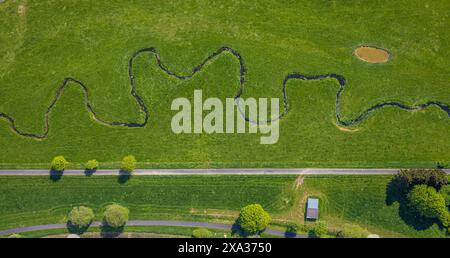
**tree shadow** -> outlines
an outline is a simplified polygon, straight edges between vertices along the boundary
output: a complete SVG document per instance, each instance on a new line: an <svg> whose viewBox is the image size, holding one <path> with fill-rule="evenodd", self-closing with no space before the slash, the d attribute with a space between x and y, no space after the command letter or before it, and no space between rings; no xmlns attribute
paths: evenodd
<svg viewBox="0 0 450 258"><path fill-rule="evenodd" d="M396 176L394 176L390 182L388 184L386 190L386 198L385 203L389 206L396 202L403 203L407 202L406 201L406 196L408 192L409 188L408 190L407 188L400 178Z"/></svg>
<svg viewBox="0 0 450 258"><path fill-rule="evenodd" d="M245 237L247 235L244 230L240 227L238 219L236 219L231 228L231 234L234 236Z"/></svg>
<svg viewBox="0 0 450 258"><path fill-rule="evenodd" d="M97 169L85 169L84 173L86 177L87 176L89 177L91 176L95 173Z"/></svg>
<svg viewBox="0 0 450 258"><path fill-rule="evenodd" d="M80 235L86 232L88 228L89 228L91 223L88 225L84 227L80 227L73 224L71 223L73 222L69 221L68 220L67 225L66 223L68 231L72 234L76 234Z"/></svg>
<svg viewBox="0 0 450 258"><path fill-rule="evenodd" d="M56 182L60 180L63 175L64 170L61 171L57 170L56 170L52 168L49 172L49 176L50 180L53 180L51 181Z"/></svg>
<svg viewBox="0 0 450 258"><path fill-rule="evenodd" d="M231 235L234 236L245 238L259 237L261 233L262 233L266 230L262 230L258 232L254 233L250 233L240 227L239 219L236 219L232 226L231 231Z"/></svg>
<svg viewBox="0 0 450 258"><path fill-rule="evenodd" d="M117 180L119 184L124 184L128 181L129 181L132 175L129 171L124 170L120 170L119 173L118 178Z"/></svg>
<svg viewBox="0 0 450 258"><path fill-rule="evenodd" d="M433 224L439 222L435 219L431 219L425 218L416 212L409 205L407 198L408 189L402 181L398 177L394 176L387 186L386 191L386 199L385 201L386 205L390 206L397 202L399 205L399 209L398 213L402 220L409 226L413 228L418 231L425 230L432 226Z"/></svg>
<svg viewBox="0 0 450 258"><path fill-rule="evenodd" d="M109 226L104 220L100 228L101 230L100 234L102 238L116 238L121 235L124 231L124 226L118 228Z"/></svg>

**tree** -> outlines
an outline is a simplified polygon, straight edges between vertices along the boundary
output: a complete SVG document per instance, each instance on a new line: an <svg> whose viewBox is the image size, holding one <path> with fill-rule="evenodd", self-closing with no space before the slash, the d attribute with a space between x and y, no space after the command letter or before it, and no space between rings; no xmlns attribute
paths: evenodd
<svg viewBox="0 0 450 258"><path fill-rule="evenodd" d="M77 206L79 207L74 207L69 214L69 222L74 226L78 228L84 228L90 225L90 224L94 218L94 212L90 208L83 206Z"/></svg>
<svg viewBox="0 0 450 258"><path fill-rule="evenodd" d="M65 156L57 156L55 157L54 157L51 164L53 169L57 171L63 171L66 167L68 164L68 163L64 157Z"/></svg>
<svg viewBox="0 0 450 258"><path fill-rule="evenodd" d="M447 176L445 172L440 169L403 169L393 178L398 182L400 187L404 189L404 191L408 191L414 187L415 185L419 185L424 184L433 187L438 190L443 186L448 184Z"/></svg>
<svg viewBox="0 0 450 258"><path fill-rule="evenodd" d="M213 233L207 229L205 228L197 228L199 229L194 229L192 235L193 238L209 238L213 237Z"/></svg>
<svg viewBox="0 0 450 258"><path fill-rule="evenodd" d="M315 226L314 227L310 232L311 235L315 237L322 237L327 234L328 230L328 227L325 221L317 221Z"/></svg>
<svg viewBox="0 0 450 258"><path fill-rule="evenodd" d="M86 164L86 169L91 170L96 170L98 168L99 164L99 162L97 160L93 159L94 160L89 160Z"/></svg>
<svg viewBox="0 0 450 258"><path fill-rule="evenodd" d="M438 218L445 212L447 212L447 209L444 197L437 192L435 188L425 185L416 185L409 193L407 196L410 205L417 213L426 218Z"/></svg>
<svg viewBox="0 0 450 258"><path fill-rule="evenodd" d="M448 211L441 213L439 219L444 227L446 227L449 231L450 227L450 212Z"/></svg>
<svg viewBox="0 0 450 258"><path fill-rule="evenodd" d="M136 167L136 160L134 156L132 155L127 155L129 156L125 156L122 160L122 165L121 169L128 172L133 172Z"/></svg>
<svg viewBox="0 0 450 258"><path fill-rule="evenodd" d="M252 204L248 205L241 209L238 221L239 224L242 229L247 232L253 234L257 233L263 230L267 227L271 220L270 215L264 210L260 204Z"/></svg>
<svg viewBox="0 0 450 258"><path fill-rule="evenodd" d="M105 211L104 214L104 220L107 225L114 228L119 228L124 226L128 220L129 215L129 211L127 208L117 204L114 204L107 206Z"/></svg>

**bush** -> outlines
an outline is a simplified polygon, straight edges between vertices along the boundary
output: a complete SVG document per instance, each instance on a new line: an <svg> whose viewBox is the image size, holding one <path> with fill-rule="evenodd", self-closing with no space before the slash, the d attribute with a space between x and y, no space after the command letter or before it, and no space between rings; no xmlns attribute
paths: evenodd
<svg viewBox="0 0 450 258"><path fill-rule="evenodd" d="M130 172L130 173L135 170L136 166L136 160L134 156L132 155L128 155L123 158L122 163L121 169L125 171Z"/></svg>
<svg viewBox="0 0 450 258"><path fill-rule="evenodd" d="M124 226L128 220L129 215L129 211L127 208L117 204L113 204L108 206L107 205L104 215L104 222L109 226L115 228L119 228Z"/></svg>
<svg viewBox="0 0 450 258"><path fill-rule="evenodd" d="M299 225L295 223L290 223L289 224L288 223L286 227L286 231L287 233L296 234L299 230Z"/></svg>
<svg viewBox="0 0 450 258"><path fill-rule="evenodd" d="M57 171L63 171L66 167L68 164L68 163L64 157L65 156L57 156L55 157L54 157L51 164L53 169Z"/></svg>
<svg viewBox="0 0 450 258"><path fill-rule="evenodd" d="M445 172L439 169L402 169L394 178L399 182L401 187L406 191L410 190L416 185L422 185L422 184L426 185L431 186L438 190L443 186L448 184L447 176Z"/></svg>
<svg viewBox="0 0 450 258"><path fill-rule="evenodd" d="M213 237L213 233L212 232L205 228L199 228L194 230L193 229L192 237L195 238L209 238Z"/></svg>
<svg viewBox="0 0 450 258"><path fill-rule="evenodd" d="M447 212L447 209L444 197L440 194L432 187L425 185L416 185L407 196L410 205L417 213L426 218L438 218L445 212Z"/></svg>
<svg viewBox="0 0 450 258"><path fill-rule="evenodd" d="M74 207L69 214L69 222L74 226L78 228L84 228L90 225L90 224L94 218L94 212L89 208L84 206L80 206L78 207Z"/></svg>
<svg viewBox="0 0 450 258"><path fill-rule="evenodd" d="M442 169L447 168L450 166L449 163L450 162L440 161L436 163L438 164L436 165L438 169Z"/></svg>
<svg viewBox="0 0 450 258"><path fill-rule="evenodd" d="M9 238L23 238L23 236L19 234L12 234L7 237Z"/></svg>
<svg viewBox="0 0 450 258"><path fill-rule="evenodd" d="M86 164L86 169L91 170L96 170L98 168L99 164L99 162L98 161L94 159L95 160L89 160Z"/></svg>
<svg viewBox="0 0 450 258"><path fill-rule="evenodd" d="M313 229L310 230L310 235L314 236L315 237L322 237L326 235L328 231L328 227L326 223L327 222L321 221L317 221Z"/></svg>
<svg viewBox="0 0 450 258"><path fill-rule="evenodd" d="M270 215L263 209L261 205L257 204L248 205L241 209L239 217L238 222L241 228L246 232L251 234L255 234L260 232L267 227L271 220Z"/></svg>
<svg viewBox="0 0 450 258"><path fill-rule="evenodd" d="M363 228L358 225L348 224L344 224L341 229L337 231L336 236L336 237L341 238L366 238L370 233L369 231Z"/></svg>

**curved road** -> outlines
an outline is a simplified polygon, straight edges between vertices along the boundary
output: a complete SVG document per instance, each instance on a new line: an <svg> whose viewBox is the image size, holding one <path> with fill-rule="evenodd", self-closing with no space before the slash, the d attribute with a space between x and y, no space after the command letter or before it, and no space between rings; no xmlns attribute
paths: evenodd
<svg viewBox="0 0 450 258"><path fill-rule="evenodd" d="M127 221L127 226L163 226L186 227L200 227L217 229L232 230L233 225L220 223L202 222L179 221L161 220L133 220L128 222ZM46 225L39 225L27 227L4 230L0 230L0 235L18 234L26 232L43 230L58 229L66 229L68 224L48 224ZM271 235L285 237L285 232L277 230L272 230L268 229L263 232ZM102 225L101 222L96 221L91 224L91 227L99 227ZM295 235L295 238L307 238L307 236L299 235Z"/></svg>
<svg viewBox="0 0 450 258"><path fill-rule="evenodd" d="M134 171L132 175L389 175L396 174L399 169L356 169L334 168L254 168L241 168L225 169L222 168L218 169L139 169ZM0 176L36 176L49 175L50 171L47 169L4 169L0 171ZM94 175L117 175L120 173L118 169L103 169L95 171ZM63 174L80 176L85 175L85 170L65 170ZM445 169L444 171L450 174L450 169Z"/></svg>

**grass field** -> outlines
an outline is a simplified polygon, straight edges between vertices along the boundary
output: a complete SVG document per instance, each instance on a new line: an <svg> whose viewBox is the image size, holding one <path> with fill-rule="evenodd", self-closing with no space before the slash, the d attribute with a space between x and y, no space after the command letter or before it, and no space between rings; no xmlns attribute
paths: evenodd
<svg viewBox="0 0 450 258"><path fill-rule="evenodd" d="M320 198L321 203L320 212L323 220L327 221L329 225L339 227L346 223L358 224L373 233L391 237L446 237L445 230L441 229L435 221L426 220L411 216L405 202L400 201L388 188L391 176L310 176L305 179L302 191L302 196L315 196ZM450 186L441 190L445 192L450 192Z"/></svg>
<svg viewBox="0 0 450 258"><path fill-rule="evenodd" d="M345 76L348 84L341 97L341 113L344 120L351 120L368 108L383 101L398 101L412 106L432 100L450 104L449 75L446 71L450 64L449 1L441 0L424 3L418 0L388 1L230 1L178 1L171 3L164 1L47 1L6 0L0 7L0 111L13 117L17 128L26 133L44 133L44 115L63 79L69 76L80 80L88 87L93 110L105 121L141 122L143 117L129 92L128 59L133 52L144 47L156 47L161 54L162 60L170 70L185 75L196 65L222 46L232 47L244 57L247 71L243 97L282 97L281 86L284 76L295 71L310 75L336 73ZM170 78L157 67L151 54L143 54L136 59L134 68L137 92L149 108L150 120L144 128L109 127L99 124L87 113L81 88L71 83L50 114L48 139L40 141L19 136L10 130L8 121L0 120L0 166L9 168L28 167L46 167L54 155L65 155L75 168L88 159L97 158L104 167L117 167L122 155L134 154L142 167L393 167L434 166L436 161L450 160L450 120L445 112L435 107L420 111L406 111L391 107L376 111L349 131L342 131L335 123L335 96L339 85L333 80L310 82L291 81L287 88L290 104L290 113L280 121L280 139L276 145L259 145L259 134L173 134L170 128L170 121L175 112L170 110L171 101L178 97L192 98L194 89L203 89L203 97L233 97L239 85L239 63L229 54L221 55L190 80L182 81ZM386 48L393 56L386 64L366 64L352 54L356 47L365 44Z"/></svg>
<svg viewBox="0 0 450 258"><path fill-rule="evenodd" d="M122 235L127 235L131 233L131 238L136 237L146 237L138 234L142 233L147 234L149 233L156 235L153 237L189 237L192 235L192 231L196 228L184 227L173 227L151 226L140 227L126 226L123 231ZM67 230L54 229L56 230L49 230L35 231L19 234L25 237L35 238L40 237L50 237L55 236L60 237L64 237L71 233ZM87 230L83 235L98 237L102 233L100 228L92 227ZM222 230L214 229L208 229L213 233L215 237L219 238L225 235L230 236L230 232Z"/></svg>
<svg viewBox="0 0 450 258"><path fill-rule="evenodd" d="M211 221L233 223L237 217L241 206L252 203L260 203L269 212L273 219L271 229L286 230L286 223L294 222L304 225L304 204L308 196L320 197L320 219L326 221L331 229L339 229L344 225L358 225L372 233L387 237L445 237L445 231L441 230L436 223L408 217L404 204L397 202L388 189L391 176L306 176L300 186L296 176L140 176L136 176L122 184L118 182L116 177L108 176L79 177L75 176L67 176L56 182L42 177L0 177L0 229L4 229L50 223L65 223L72 206L85 205L93 208L96 214L96 220L101 220L104 207L113 202L117 202L130 208L130 219L146 219ZM31 236L65 233L59 229L58 231L31 233ZM147 232L172 234L179 235L176 231L160 231L147 231ZM450 186L443 190L450 194Z"/></svg>
<svg viewBox="0 0 450 258"><path fill-rule="evenodd" d="M295 194L290 190L295 178L291 176L273 177L207 176L186 177L180 176L159 176L153 177L137 176L122 184L114 176L97 177L63 177L59 182L54 182L46 177L0 177L0 228L10 228L49 223L66 223L67 215L73 206L84 205L91 207L96 214L96 219L101 220L104 207L113 202L121 203L130 209L130 219L154 219L225 220L232 224L237 217L237 213L243 206L253 203L260 203L270 212L276 214L287 209L293 205L293 199Z"/></svg>

